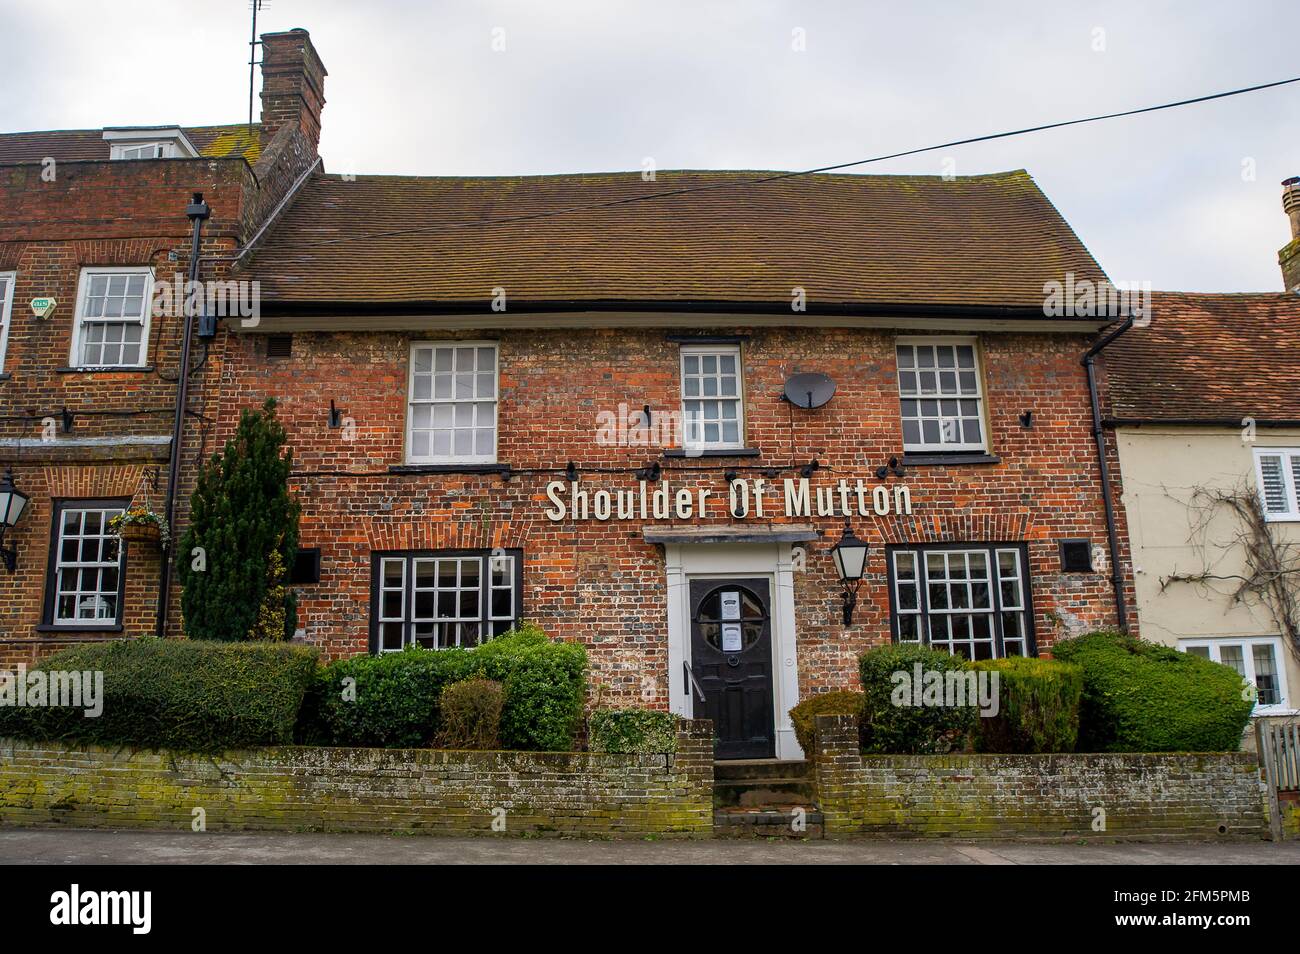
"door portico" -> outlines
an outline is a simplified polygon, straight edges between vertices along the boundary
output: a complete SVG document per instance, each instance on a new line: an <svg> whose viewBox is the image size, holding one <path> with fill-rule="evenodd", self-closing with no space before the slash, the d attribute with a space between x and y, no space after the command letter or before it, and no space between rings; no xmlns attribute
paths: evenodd
<svg viewBox="0 0 1300 954"><path fill-rule="evenodd" d="M798 662L795 620L793 566L795 547L817 537L811 528L795 527L767 532L726 533L731 528L717 528L704 537L700 527L678 533L667 530L645 532L648 540L665 544L669 654L670 710L686 717L704 717L704 707L700 702L703 686L691 678L693 617L691 582L715 580L761 579L769 583L772 719L775 732L775 758L786 760L804 758L787 712L798 702Z"/></svg>

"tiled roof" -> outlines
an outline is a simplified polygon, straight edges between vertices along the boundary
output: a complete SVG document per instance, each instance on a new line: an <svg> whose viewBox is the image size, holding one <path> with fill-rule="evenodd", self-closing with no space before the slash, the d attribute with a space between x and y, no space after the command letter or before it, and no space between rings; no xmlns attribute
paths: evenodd
<svg viewBox="0 0 1300 954"><path fill-rule="evenodd" d="M248 266L266 301L469 304L489 301L496 287L505 288L509 303L609 302L788 303L796 286L805 289L808 305L890 304L1042 307L1044 283L1074 272L1077 278L1102 279L1100 266L1025 171L968 177L814 175L744 186L763 172L659 172L654 182L634 173L478 178L320 175L308 181ZM700 186L707 191L480 228L475 223Z"/></svg>
<svg viewBox="0 0 1300 954"><path fill-rule="evenodd" d="M59 130L15 133L0 133L0 162L38 162L47 157L65 161L82 160L108 160L111 146L103 138L103 129ZM251 164L256 162L260 153L259 130L257 123L251 128L246 124L219 126L187 127L182 130L202 156L220 158L243 156Z"/></svg>
<svg viewBox="0 0 1300 954"><path fill-rule="evenodd" d="M1300 420L1300 296L1292 293L1214 294L1158 292L1153 295L1151 325L1133 328L1104 351L1113 417L1126 419L1169 420Z"/></svg>

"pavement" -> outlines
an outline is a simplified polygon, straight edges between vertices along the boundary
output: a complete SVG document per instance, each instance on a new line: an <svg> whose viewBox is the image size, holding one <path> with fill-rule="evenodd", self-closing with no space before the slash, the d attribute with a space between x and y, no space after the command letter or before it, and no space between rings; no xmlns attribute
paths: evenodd
<svg viewBox="0 0 1300 954"><path fill-rule="evenodd" d="M696 840L589 841L552 838L464 837L305 833L205 833L61 829L0 829L0 864L94 865L99 864L541 864L564 865L611 864L731 864L1084 865L1300 865L1300 840L1275 843L1252 841L1128 843L1036 843L997 841L961 842L949 840Z"/></svg>

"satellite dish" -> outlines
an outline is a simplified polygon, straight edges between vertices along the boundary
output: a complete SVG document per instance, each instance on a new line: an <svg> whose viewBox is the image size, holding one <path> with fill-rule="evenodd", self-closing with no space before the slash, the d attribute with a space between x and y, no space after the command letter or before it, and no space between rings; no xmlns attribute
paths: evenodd
<svg viewBox="0 0 1300 954"><path fill-rule="evenodd" d="M823 406L833 397L836 387L834 382L829 376L819 373L801 373L792 376L787 380L784 391L784 398L802 409L811 409Z"/></svg>

